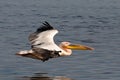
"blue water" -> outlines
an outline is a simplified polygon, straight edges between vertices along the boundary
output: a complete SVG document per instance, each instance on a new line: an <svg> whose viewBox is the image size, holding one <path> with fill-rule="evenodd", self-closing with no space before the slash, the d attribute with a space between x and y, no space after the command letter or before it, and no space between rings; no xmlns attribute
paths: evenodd
<svg viewBox="0 0 120 80"><path fill-rule="evenodd" d="M120 1L118 0L21 0L0 0L0 80L120 80ZM78 43L94 47L96 49L93 51L73 51L72 55L68 57L63 57L52 59L44 63L38 60L34 60L29 58L20 57L13 54L21 50L30 49L30 45L27 38L31 32L33 32L45 21L47 21L57 29L59 30L59 34L56 35L55 40L58 44L62 41L69 41L73 43Z"/></svg>

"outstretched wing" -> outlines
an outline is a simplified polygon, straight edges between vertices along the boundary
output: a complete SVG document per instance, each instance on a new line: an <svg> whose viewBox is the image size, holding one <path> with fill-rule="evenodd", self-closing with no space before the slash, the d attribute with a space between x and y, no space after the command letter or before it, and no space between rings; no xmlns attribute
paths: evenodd
<svg viewBox="0 0 120 80"><path fill-rule="evenodd" d="M53 37L54 39L55 34L59 33L58 32L58 30L54 29L48 22L44 22L42 26L35 31L37 32L33 32L35 33L30 34L29 38L30 44L31 42L32 47L42 48L52 50L49 48L53 47L52 48L56 47L58 49L57 45L55 45L54 41Z"/></svg>
<svg viewBox="0 0 120 80"><path fill-rule="evenodd" d="M43 62L49 60L51 58L55 58L60 57L59 52L61 51L53 51L40 48L34 48L36 47L32 48L32 50L31 51L33 52L29 52L28 50L28 53L22 54L18 54L20 53L16 54L24 57L26 57L31 58L39 60L42 60Z"/></svg>

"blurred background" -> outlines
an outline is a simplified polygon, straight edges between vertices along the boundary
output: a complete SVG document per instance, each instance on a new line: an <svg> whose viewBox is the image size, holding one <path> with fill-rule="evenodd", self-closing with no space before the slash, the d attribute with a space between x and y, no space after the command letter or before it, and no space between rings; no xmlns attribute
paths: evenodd
<svg viewBox="0 0 120 80"><path fill-rule="evenodd" d="M120 1L118 0L0 0L0 80L120 80ZM35 31L44 21L48 21L52 26L59 30L59 34L56 35L55 38L56 43L58 44L62 41L69 41L73 43L78 43L94 47L96 49L93 51L73 51L72 55L68 57L63 57L52 59L44 63L38 60L34 60L29 58L20 57L13 54L21 50L30 49L30 45L28 39L29 34Z"/></svg>

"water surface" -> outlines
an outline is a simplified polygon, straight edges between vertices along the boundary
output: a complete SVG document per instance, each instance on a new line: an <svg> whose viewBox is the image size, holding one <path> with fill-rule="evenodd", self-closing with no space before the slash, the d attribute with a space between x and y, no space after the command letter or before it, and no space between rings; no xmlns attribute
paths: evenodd
<svg viewBox="0 0 120 80"><path fill-rule="evenodd" d="M120 80L120 52L119 54L120 46L120 4L119 6L120 1L118 0L62 0L26 0L22 1L18 0L1 0L0 3L0 80L56 80ZM58 44L62 41L69 41L73 43L79 43L90 46L94 47L96 49L93 51L73 51L73 54L71 56L52 59L47 62L42 62L38 60L28 59L30 58L25 58L14 55L17 51L26 49L30 49L30 45L27 38L30 33L34 31L41 25L43 21L47 21L51 23L55 28L59 30L59 35L58 33L55 40Z"/></svg>

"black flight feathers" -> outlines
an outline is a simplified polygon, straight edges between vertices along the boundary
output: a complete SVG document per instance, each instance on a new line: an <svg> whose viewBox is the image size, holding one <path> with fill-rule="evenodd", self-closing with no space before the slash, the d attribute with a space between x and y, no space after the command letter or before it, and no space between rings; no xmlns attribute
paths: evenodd
<svg viewBox="0 0 120 80"><path fill-rule="evenodd" d="M43 24L44 25L42 25L36 30L37 31L29 35L29 40L31 41L38 37L37 35L42 32L49 30L53 30L54 29L49 23L45 21Z"/></svg>
<svg viewBox="0 0 120 80"><path fill-rule="evenodd" d="M42 24L44 25L42 25L38 28L36 32L39 33L45 31L55 29L46 21Z"/></svg>

